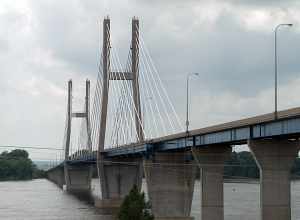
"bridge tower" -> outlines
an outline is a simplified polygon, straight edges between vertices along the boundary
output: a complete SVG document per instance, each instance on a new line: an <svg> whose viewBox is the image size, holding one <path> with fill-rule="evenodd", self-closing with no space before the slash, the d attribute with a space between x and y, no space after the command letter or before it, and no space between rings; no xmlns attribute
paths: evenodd
<svg viewBox="0 0 300 220"><path fill-rule="evenodd" d="M68 97L67 118L66 137L65 142L65 146L64 175L66 190L69 192L76 193L80 194L88 192L89 193L91 188L92 168L90 165L83 164L77 163L73 165L69 164L70 158L70 145L72 122L72 118L82 118L85 120L87 137L86 144L86 152L77 152L73 157L78 157L86 155L92 151L91 137L90 116L90 81L86 79L86 84L85 105L84 112L73 112L72 107L72 83L71 79L68 83Z"/></svg>
<svg viewBox="0 0 300 220"><path fill-rule="evenodd" d="M138 142L144 142L144 137L143 128L140 99L139 82L139 20L135 16L132 20L131 58L131 71L112 72L110 66L110 20L107 16L103 22L103 45L102 52L103 76L102 99L100 121L97 162L100 180L102 198L95 201L95 205L99 208L103 210L103 212L114 213L119 207L123 198L127 195L134 185L137 185L141 189L142 178L143 172L142 159L119 159L115 161L106 161L103 156L107 123L107 115L110 81L117 80L126 80L131 81L132 85L133 103L135 123L135 127L138 139Z"/></svg>

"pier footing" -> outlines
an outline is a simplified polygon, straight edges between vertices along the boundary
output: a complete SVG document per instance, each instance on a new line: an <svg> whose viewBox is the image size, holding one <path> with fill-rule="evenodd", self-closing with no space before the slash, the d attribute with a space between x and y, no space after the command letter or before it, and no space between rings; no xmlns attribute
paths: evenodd
<svg viewBox="0 0 300 220"><path fill-rule="evenodd" d="M101 214L108 215L117 215L118 212L122 203L122 200L120 199L96 199L94 204L97 209L98 209Z"/></svg>

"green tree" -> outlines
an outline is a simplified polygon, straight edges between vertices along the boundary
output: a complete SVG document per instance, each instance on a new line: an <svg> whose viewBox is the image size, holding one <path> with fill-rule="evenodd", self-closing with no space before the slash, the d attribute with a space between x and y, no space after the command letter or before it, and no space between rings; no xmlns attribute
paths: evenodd
<svg viewBox="0 0 300 220"><path fill-rule="evenodd" d="M23 150L16 149L16 150L11 151L10 153L6 153L6 157L11 158L18 158L27 159L29 155L27 151Z"/></svg>
<svg viewBox="0 0 300 220"><path fill-rule="evenodd" d="M44 172L37 169L34 163L29 158L27 151L21 150L14 150L10 152L6 151L0 154L0 180L29 180L33 178L40 178L45 176Z"/></svg>
<svg viewBox="0 0 300 220"><path fill-rule="evenodd" d="M121 220L153 220L154 218L152 214L150 212L150 204L145 201L145 195L144 193L140 193L137 186L135 185L130 192L125 198L122 204L118 215L118 219Z"/></svg>
<svg viewBox="0 0 300 220"><path fill-rule="evenodd" d="M225 163L226 165L224 171L224 175L228 177L240 177L255 178L259 178L259 169L251 153L252 152L244 151L242 152L232 152L230 160L229 160Z"/></svg>

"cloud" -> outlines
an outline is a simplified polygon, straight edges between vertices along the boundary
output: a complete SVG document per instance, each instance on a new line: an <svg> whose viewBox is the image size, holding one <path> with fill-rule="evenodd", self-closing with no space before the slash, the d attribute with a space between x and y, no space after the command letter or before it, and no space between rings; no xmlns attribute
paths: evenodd
<svg viewBox="0 0 300 220"><path fill-rule="evenodd" d="M74 95L77 99L76 109L81 109L85 79L90 78L94 84L100 58L102 43L102 18L109 14L111 19L112 46L120 53L121 60L125 63L130 44L131 18L135 15L140 18L141 28L141 35L147 46L179 114L183 119L185 111L185 83L186 73L199 72L201 77L192 81L193 109L191 113L195 119L192 123L194 128L272 111L274 35L273 31L276 24L284 22L291 22L295 24L293 28L281 29L278 40L279 58L280 108L290 107L300 105L293 94L299 94L298 90L300 66L298 62L300 47L300 15L300 4L294 1L236 1L232 0L222 1L149 1L128 0L124 1L109 0L99 1L72 1L54 2L49 0L41 1L26 0L21 2L17 1L5 0L0 3L0 62L1 69L0 82L1 101L0 106L0 133L1 144L41 145L57 147L61 145L64 128L66 105L66 83L71 77L74 82ZM37 159L41 154L35 153Z"/></svg>
<svg viewBox="0 0 300 220"><path fill-rule="evenodd" d="M229 0L232 4L239 5L256 7L290 7L299 5L299 3L293 0L270 0L266 1L254 0Z"/></svg>

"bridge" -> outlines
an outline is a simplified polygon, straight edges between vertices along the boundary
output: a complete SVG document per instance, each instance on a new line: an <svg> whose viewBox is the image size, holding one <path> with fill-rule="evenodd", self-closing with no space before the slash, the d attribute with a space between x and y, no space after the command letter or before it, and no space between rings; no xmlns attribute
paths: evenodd
<svg viewBox="0 0 300 220"><path fill-rule="evenodd" d="M132 19L132 36L127 64L122 65L110 38L110 18L105 18L103 22L103 44L97 81L94 93L92 106L90 110L90 80L86 81L85 99L83 111L73 111L72 81L68 81L68 98L64 139L64 158L60 163L47 171L48 179L55 183L62 188L65 184L67 192L78 194L91 193L92 168L96 166L101 190L101 197L95 199L95 206L105 213L115 214L124 198L135 184L140 189L145 176L149 198L152 205L152 212L156 219L163 220L171 219L184 220L193 219L190 215L196 172L197 168L201 170L201 220L224 220L223 174L225 161L230 157L232 146L247 144L251 151L260 169L260 189L261 220L291 220L290 183L290 170L299 151L300 123L300 107L281 111L276 114L272 113L203 128L183 132L182 126L143 40L139 32L139 21L136 17ZM73 121L77 119L81 120L80 128L77 136L72 134Z"/></svg>

